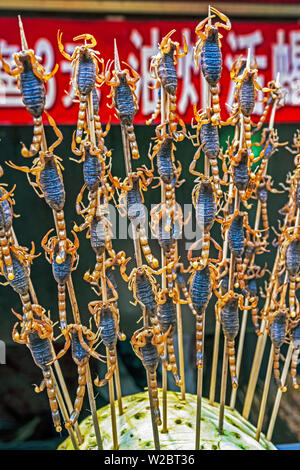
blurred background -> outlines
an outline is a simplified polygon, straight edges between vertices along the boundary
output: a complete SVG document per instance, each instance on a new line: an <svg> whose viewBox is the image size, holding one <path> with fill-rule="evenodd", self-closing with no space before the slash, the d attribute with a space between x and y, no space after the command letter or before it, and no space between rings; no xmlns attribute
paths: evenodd
<svg viewBox="0 0 300 470"><path fill-rule="evenodd" d="M47 107L63 134L64 140L55 153L63 159L65 188L67 193L65 211L68 234L75 222L82 223L75 210L75 199L83 184L82 166L72 161L71 142L77 119L78 104L74 103L70 86L71 64L59 54L56 38L57 30L61 29L66 50L71 53L76 44L71 39L80 33L92 33L98 41L97 47L105 61L113 58L113 38L117 39L120 59L129 63L142 77L138 85L139 110L135 119L137 140L141 156L138 166L144 163L149 166L148 152L149 144L154 136L154 126L144 125L155 108L156 94L149 88L153 83L148 73L151 57L157 53L157 43L172 29L177 29L173 38L183 45L182 34L186 37L190 52L178 63L178 109L189 130L195 102L201 109L202 101L202 80L192 61L192 48L196 39L194 31L197 24L207 16L207 2L197 1L62 1L0 0L0 46L3 57L9 61L13 53L19 51L20 45L17 15L21 13L29 47L35 49L47 71L59 63L59 70L47 86ZM283 2L282 1L218 2L212 5L231 18L232 26L230 33L224 31L222 43L223 69L220 92L222 113L225 118L232 100L232 87L229 74L233 60L251 47L258 63L260 84L265 85L280 72L280 81L285 90L286 106L277 112L275 120L281 142L286 141L291 145L293 136L299 126L300 106L300 6L298 1ZM68 435L64 432L58 437L53 428L46 393L35 394L33 384L40 384L41 372L33 363L29 350L12 342L11 333L15 320L10 310L22 311L19 298L10 287L0 286L0 339L6 343L6 365L0 365L0 449L53 449ZM15 212L21 216L14 221L14 228L20 244L29 247L33 240L38 252L42 251L41 256L33 261L31 276L40 303L57 319L57 285L52 278L51 266L46 262L40 243L43 236L53 226L52 213L43 200L38 198L27 182L26 175L8 167L4 162L12 160L16 165L31 165L20 155L21 141L29 147L32 137L32 120L22 104L16 81L0 70L0 157L4 172L3 183L7 183L10 189L15 183ZM132 334L139 326L140 309L131 304L132 296L123 280L117 275L119 297L122 298L120 328L127 334L127 341L118 344L118 354L123 395L140 392L146 385L144 370L139 359L133 354L129 341ZM293 391L291 385L283 396L273 438L275 444L299 442L300 436L300 393ZM87 269L93 269L95 256L83 231L80 237L80 262L73 278L83 324L88 325L89 316L87 305L97 297L82 278ZM124 177L125 172L119 123L107 105L109 89L102 86L100 96L100 120L105 124L111 114L112 125L105 144L113 153L112 174ZM189 310L183 307L183 322L187 392L196 393L194 319ZM186 181L175 193L180 204L191 204L191 194L194 184L188 169L195 150L190 141L186 139L177 145L176 158L181 161L183 169L182 176ZM236 408L241 412L257 337L249 320L240 377ZM207 398L209 391L215 317L213 297L207 310L203 393ZM282 147L270 160L269 169L277 189L293 166L293 157ZM73 402L77 385L77 369L68 352L60 362ZM250 417L250 421L256 424L270 345L268 342ZM288 196L284 194L269 195L269 224L277 227L278 211L286 202ZM116 252L123 248L129 256L133 256L132 240L114 239L113 245ZM108 386L96 390L97 407L108 404ZM146 206L160 202L160 189L145 193ZM267 426L274 399L276 388L272 380L265 420ZM270 252L258 258L258 263L263 266L266 260L271 268L275 249L271 247ZM232 136L232 129L220 129L220 144L225 149L228 136ZM92 376L105 374L103 366L91 361ZM222 345L221 341L216 399L218 400L222 357ZM262 113L262 97L259 93L254 119ZM182 261L186 262L185 241L178 246ZM158 258L160 253L157 242L152 239L150 247ZM81 419L89 414L89 403L85 400ZM50 144L54 139L53 133L46 127L47 140ZM212 235L220 242L219 227L213 229ZM171 390L177 389L170 376L168 385ZM54 349L60 350L63 343L58 340ZM253 225L254 214L250 212L250 221ZM158 380L161 384L161 373L159 369ZM253 140L260 141L259 133ZM228 383L228 398L231 389Z"/></svg>

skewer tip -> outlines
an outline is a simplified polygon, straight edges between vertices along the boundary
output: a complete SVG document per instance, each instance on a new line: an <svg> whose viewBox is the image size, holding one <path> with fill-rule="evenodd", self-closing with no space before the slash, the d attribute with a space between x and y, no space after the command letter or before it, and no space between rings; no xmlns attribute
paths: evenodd
<svg viewBox="0 0 300 470"><path fill-rule="evenodd" d="M116 71L120 72L121 70L120 62L119 57L117 46L117 43L115 38L114 40L114 66Z"/></svg>
<svg viewBox="0 0 300 470"><path fill-rule="evenodd" d="M251 65L251 48L248 48L247 60L246 64L246 68L249 72Z"/></svg>
<svg viewBox="0 0 300 470"><path fill-rule="evenodd" d="M276 81L275 84L278 88L280 85L280 72L278 72L276 77Z"/></svg>
<svg viewBox="0 0 300 470"><path fill-rule="evenodd" d="M22 50L26 50L28 49L28 45L25 34L22 21L21 19L21 15L18 15L18 20L20 32L21 42Z"/></svg>

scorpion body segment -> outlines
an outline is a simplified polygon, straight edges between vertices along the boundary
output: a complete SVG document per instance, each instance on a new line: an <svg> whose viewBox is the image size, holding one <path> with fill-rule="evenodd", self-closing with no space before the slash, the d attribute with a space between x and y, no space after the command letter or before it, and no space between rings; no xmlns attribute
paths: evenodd
<svg viewBox="0 0 300 470"><path fill-rule="evenodd" d="M173 138L167 135L162 142L159 149L157 153L157 167L159 175L165 184L170 184L174 177L174 166L172 156Z"/></svg>
<svg viewBox="0 0 300 470"><path fill-rule="evenodd" d="M161 425L161 419L160 415L158 394L157 385L156 371L158 366L159 361L159 357L156 345L153 342L154 337L151 330L144 330L135 332L131 340L132 346L135 352L142 362L143 365L149 375L149 382L150 392L152 396L155 420L158 425Z"/></svg>
<svg viewBox="0 0 300 470"><path fill-rule="evenodd" d="M238 190L243 192L247 190L249 183L250 180L248 164L248 153L245 151L243 151L240 159L239 162L234 165L233 166L233 181Z"/></svg>
<svg viewBox="0 0 300 470"><path fill-rule="evenodd" d="M89 192L98 188L100 179L102 174L102 166L97 155L98 154L90 153L90 146L85 146L85 155L83 165L83 171L84 181Z"/></svg>
<svg viewBox="0 0 300 470"><path fill-rule="evenodd" d="M157 310L156 294L154 290L153 284L146 273L143 271L137 272L136 277L136 286L135 284L136 297L141 304L146 308L147 315L151 318L156 316Z"/></svg>
<svg viewBox="0 0 300 470"><path fill-rule="evenodd" d="M285 392L286 388L282 386L280 378L279 363L280 352L280 348L285 341L286 336L287 324L286 312L283 310L279 310L275 317L270 325L270 336L272 343L274 347L273 364L274 377L278 387Z"/></svg>
<svg viewBox="0 0 300 470"><path fill-rule="evenodd" d="M208 178L203 178L201 182L193 189L192 198L196 213L196 219L200 227L203 227L204 231L208 232L211 228L215 220L217 208L215 197L213 189L211 182Z"/></svg>
<svg viewBox="0 0 300 470"><path fill-rule="evenodd" d="M224 335L227 340L228 353L229 359L229 365L231 376L232 384L233 388L237 388L238 384L237 380L234 344L235 337L237 336L239 328L239 324L238 307L239 299L237 295L233 295L232 298L227 301L221 310L220 318Z"/></svg>
<svg viewBox="0 0 300 470"><path fill-rule="evenodd" d="M219 137L218 128L210 122L201 125L200 134L200 141L203 146L203 150L205 154L209 160L215 160L218 156L220 150L219 143Z"/></svg>
<svg viewBox="0 0 300 470"><path fill-rule="evenodd" d="M253 77L251 74L247 74L249 75L242 81L239 91L239 95L238 96L240 109L241 111L245 117L250 117L253 112L255 104L255 95L256 95L253 81Z"/></svg>
<svg viewBox="0 0 300 470"><path fill-rule="evenodd" d="M217 85L221 77L222 67L222 55L219 42L219 38L218 29L213 26L209 31L207 39L203 43L202 50L201 48L200 63L202 72L205 78L211 87L213 87Z"/></svg>
<svg viewBox="0 0 300 470"><path fill-rule="evenodd" d="M0 229L4 229L7 233L11 228L12 226L13 216L12 203L10 198L6 196L5 191L4 189L0 187Z"/></svg>
<svg viewBox="0 0 300 470"><path fill-rule="evenodd" d="M50 154L45 156L45 160L44 167L41 171L39 177L39 182L44 195L45 200L51 209L58 211L62 210L64 206L65 202L65 193L64 186L61 174L57 166L54 155Z"/></svg>
<svg viewBox="0 0 300 470"><path fill-rule="evenodd" d="M29 287L29 270L28 266L24 263L18 255L11 251L10 254L12 264L10 265L5 263L5 256L3 256L3 272L10 285L16 293L17 292L21 296L27 294ZM10 273L12 272L15 276L11 279Z"/></svg>
<svg viewBox="0 0 300 470"><path fill-rule="evenodd" d="M300 237L295 238L297 239L291 241L288 245L286 249L285 256L285 260L286 268L290 276L295 276L299 273L300 269Z"/></svg>

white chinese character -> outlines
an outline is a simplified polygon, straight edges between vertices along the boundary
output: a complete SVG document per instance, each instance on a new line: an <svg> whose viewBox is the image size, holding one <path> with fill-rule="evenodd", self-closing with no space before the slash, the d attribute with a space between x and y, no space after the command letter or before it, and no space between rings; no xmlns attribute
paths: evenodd
<svg viewBox="0 0 300 470"><path fill-rule="evenodd" d="M188 49L188 53L183 58L178 61L178 77L183 79L182 88L182 92L178 102L178 109L180 114L184 114L187 109L189 104L197 103L199 94L196 90L192 80L192 73L199 73L194 63L193 56L193 48L191 44L190 35L190 30L184 28L183 34L186 38Z"/></svg>

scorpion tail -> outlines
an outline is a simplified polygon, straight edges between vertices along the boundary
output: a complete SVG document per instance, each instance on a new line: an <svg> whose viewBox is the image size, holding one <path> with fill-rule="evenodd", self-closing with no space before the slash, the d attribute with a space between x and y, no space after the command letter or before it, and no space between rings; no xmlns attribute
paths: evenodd
<svg viewBox="0 0 300 470"><path fill-rule="evenodd" d="M150 125L158 116L160 112L161 108L161 98L159 98L157 102L155 110L149 119L149 120L146 121L146 125Z"/></svg>
<svg viewBox="0 0 300 470"><path fill-rule="evenodd" d="M140 157L135 134L133 125L131 124L129 125L127 124L125 125L128 138L133 159L139 159Z"/></svg>
<svg viewBox="0 0 300 470"><path fill-rule="evenodd" d="M251 136L252 136L251 131L251 120L250 116L244 116L244 129L245 143L246 147L250 153L249 156L250 160L253 160L254 156L252 151L252 147Z"/></svg>
<svg viewBox="0 0 300 470"><path fill-rule="evenodd" d="M107 367L107 371L104 378L103 378L100 382L98 376L94 381L94 383L97 387L101 387L107 384L108 382L112 377L116 368L116 351L114 346L107 349L109 350L107 351L109 360L108 363Z"/></svg>
<svg viewBox="0 0 300 470"><path fill-rule="evenodd" d="M102 258L103 253L102 252L96 254L96 263L93 272L90 274L88 270L84 275L84 280L91 283L92 282L97 282L98 279L100 279L102 271L103 261L103 256Z"/></svg>
<svg viewBox="0 0 300 470"><path fill-rule="evenodd" d="M29 151L25 145L26 144L22 144L22 148L21 153L23 157L32 157L39 151L41 144L43 132L43 125L42 118L41 116L33 119L34 123L33 134L34 134L32 142L30 146L30 147Z"/></svg>
<svg viewBox="0 0 300 470"><path fill-rule="evenodd" d="M33 316L32 311L32 305L30 297L29 292L24 293L26 294L20 294L21 301L23 305L23 311L25 319L25 321L29 321L32 320Z"/></svg>
<svg viewBox="0 0 300 470"><path fill-rule="evenodd" d="M293 387L294 389L298 389L299 388L299 384L297 382L296 373L297 369L298 359L300 349L299 348L295 348L293 351L291 363L291 374Z"/></svg>
<svg viewBox="0 0 300 470"><path fill-rule="evenodd" d="M7 277L9 281L10 281L14 280L15 276L14 272L13 265L10 248L8 242L5 231L6 230L2 229L0 231L0 243L2 252L3 260L7 273Z"/></svg>
<svg viewBox="0 0 300 470"><path fill-rule="evenodd" d="M156 371L148 370L149 378L149 383L153 404L155 420L158 426L162 425L160 412L159 408L159 404L158 391L157 384Z"/></svg>
<svg viewBox="0 0 300 470"><path fill-rule="evenodd" d="M170 369L172 373L176 385L180 387L182 383L180 376L179 376L177 367L175 354L172 335L167 336L167 347L169 360L169 364L168 369Z"/></svg>
<svg viewBox="0 0 300 470"><path fill-rule="evenodd" d="M222 197L222 193L223 195L220 185L220 180L218 167L217 160L216 158L210 158L209 160L212 176L216 192L218 198Z"/></svg>
<svg viewBox="0 0 300 470"><path fill-rule="evenodd" d="M187 304L190 309L194 315L197 315L197 312L194 307L190 296L187 288L185 287L187 286L181 286L182 291L184 296L188 303L189 304Z"/></svg>
<svg viewBox="0 0 300 470"><path fill-rule="evenodd" d="M56 398L54 386L50 368L46 368L43 372L44 381L46 388L48 397L54 426L57 432L61 432L63 430L62 429L58 405Z"/></svg>
<svg viewBox="0 0 300 470"><path fill-rule="evenodd" d="M221 118L220 115L220 106L219 99L218 86L211 86L210 89L212 100L212 104L213 114L211 118L211 121L213 125L219 125L220 123Z"/></svg>
<svg viewBox="0 0 300 470"><path fill-rule="evenodd" d="M159 265L159 263L157 259L152 255L147 236L144 227L140 227L139 232L139 237L141 248L146 259L148 264L154 269L156 269Z"/></svg>
<svg viewBox="0 0 300 470"><path fill-rule="evenodd" d="M196 316L196 365L199 369L203 368L203 344L204 328L204 317L203 313L198 312Z"/></svg>
<svg viewBox="0 0 300 470"><path fill-rule="evenodd" d="M81 94L80 99L79 108L77 125L76 136L76 143L79 144L81 143L83 130L85 121L87 104L87 97Z"/></svg>
<svg viewBox="0 0 300 470"><path fill-rule="evenodd" d="M286 390L286 386L282 386L281 380L280 377L279 363L280 353L280 347L274 347L273 363L273 367L274 375L277 386L281 391L281 392L285 392Z"/></svg>
<svg viewBox="0 0 300 470"><path fill-rule="evenodd" d="M56 211L57 227L58 231L58 242L59 250L58 254L56 258L56 263L60 264L64 262L66 257L67 241L66 228L65 223L64 212L65 211L61 210L60 211Z"/></svg>
<svg viewBox="0 0 300 470"><path fill-rule="evenodd" d="M176 134L177 128L177 126L176 119L177 115L176 94L170 94L168 95L170 100L169 105L169 130L171 135Z"/></svg>
<svg viewBox="0 0 300 470"><path fill-rule="evenodd" d="M209 256L210 242L210 235L209 231L204 231L203 235L203 239L201 255L201 261L203 264L203 266L206 266L208 261Z"/></svg>
<svg viewBox="0 0 300 470"><path fill-rule="evenodd" d="M62 332L66 331L67 327L66 312L66 301L65 284L60 284L59 282L58 287L58 307L59 313L60 325Z"/></svg>
<svg viewBox="0 0 300 470"><path fill-rule="evenodd" d="M228 340L228 347L227 345L228 350L229 366L231 377L232 384L232 388L236 389L238 386L238 382L236 372L236 366L235 351L235 347L234 340Z"/></svg>
<svg viewBox="0 0 300 470"><path fill-rule="evenodd" d="M69 430L77 421L79 417L82 407L84 397L85 393L86 381L86 365L78 365L78 385L79 383L76 393L76 397L73 410L70 417L68 421L66 421L65 426Z"/></svg>

